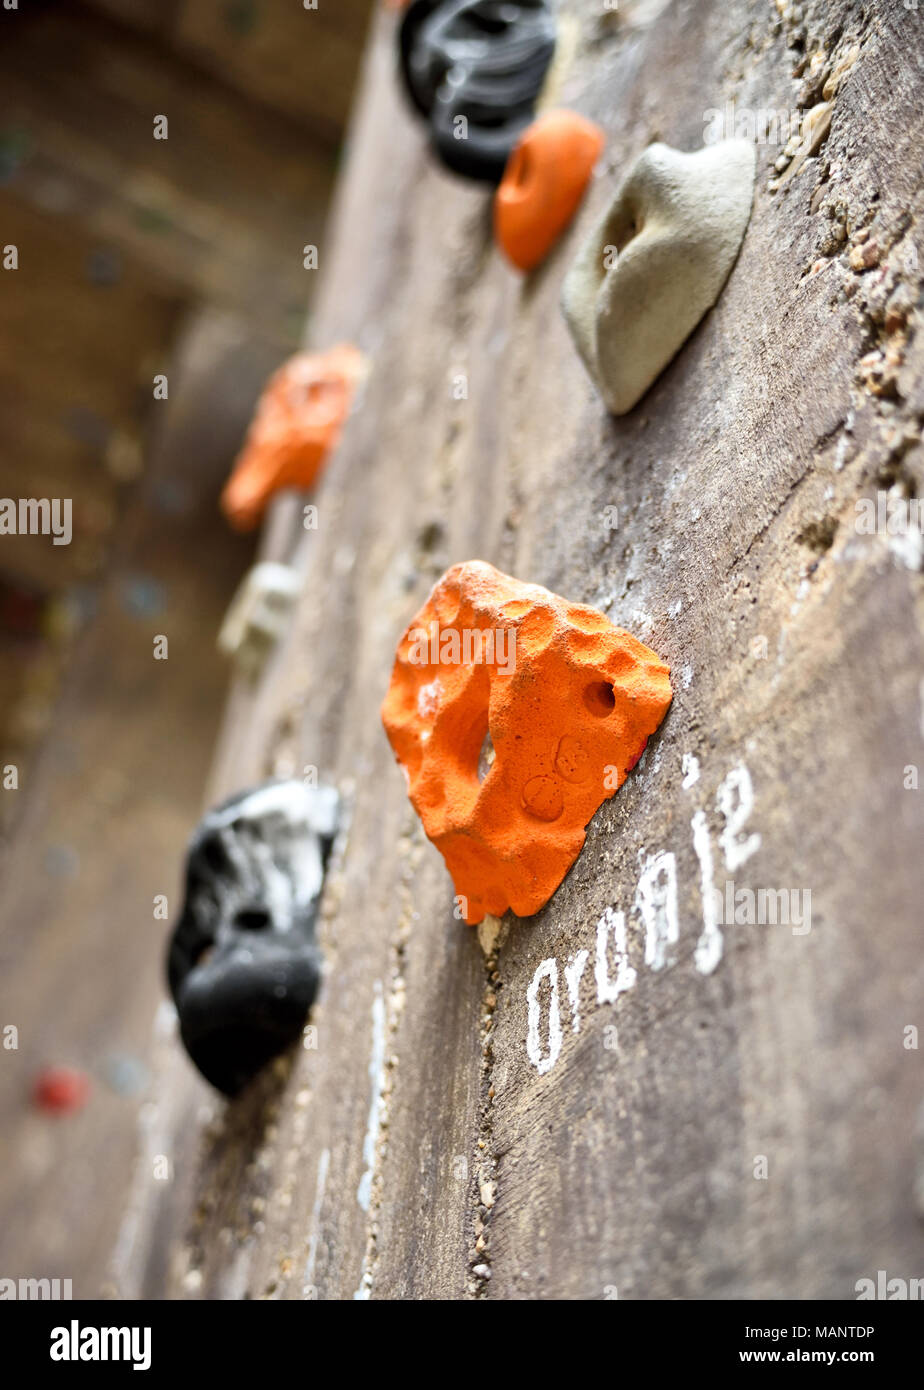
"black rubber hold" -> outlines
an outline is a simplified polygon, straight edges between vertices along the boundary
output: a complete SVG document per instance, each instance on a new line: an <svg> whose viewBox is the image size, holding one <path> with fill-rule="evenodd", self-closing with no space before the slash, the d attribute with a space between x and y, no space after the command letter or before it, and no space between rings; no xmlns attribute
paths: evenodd
<svg viewBox="0 0 924 1390"><path fill-rule="evenodd" d="M555 46L556 28L548 0L413 0L405 15L399 35L402 76L411 101L429 123L434 146L446 166L463 176L496 183L501 179L512 148L530 121Z"/></svg>
<svg viewBox="0 0 924 1390"><path fill-rule="evenodd" d="M177 1009L182 1040L192 1061L207 1080L226 1095L235 1095L272 1059L298 1038L318 990L321 960L314 932L324 873L336 827L339 800L334 789L313 787L296 780L269 783L228 800L203 817L189 845L186 869L186 894L183 912L170 941L167 964L168 983Z"/></svg>

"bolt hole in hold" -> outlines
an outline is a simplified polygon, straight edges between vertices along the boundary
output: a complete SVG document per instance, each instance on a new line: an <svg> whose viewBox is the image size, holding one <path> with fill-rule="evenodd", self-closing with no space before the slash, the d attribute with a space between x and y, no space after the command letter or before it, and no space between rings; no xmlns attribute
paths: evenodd
<svg viewBox="0 0 924 1390"><path fill-rule="evenodd" d="M266 931L271 925L272 920L270 914L267 910L257 907L250 907L238 911L234 917L234 925L242 930L251 931Z"/></svg>
<svg viewBox="0 0 924 1390"><path fill-rule="evenodd" d="M609 716L615 708L615 695L611 686L602 680L587 685L583 692L583 701L588 712L597 717L603 718Z"/></svg>
<svg viewBox="0 0 924 1390"><path fill-rule="evenodd" d="M483 782L487 776L494 762L496 755L490 731L486 731L479 755L477 770L477 776L479 783Z"/></svg>
<svg viewBox="0 0 924 1390"><path fill-rule="evenodd" d="M640 216L634 213L623 216L618 223L613 235L613 241L618 255L622 254L631 241L641 232L643 223Z"/></svg>
<svg viewBox="0 0 924 1390"><path fill-rule="evenodd" d="M526 149L522 145L514 151L512 158L513 167L511 171L511 182L519 189L524 188L529 179L530 169L530 158Z"/></svg>
<svg viewBox="0 0 924 1390"><path fill-rule="evenodd" d="M503 130L508 124L508 116L504 113L499 113L491 112L485 114L479 123L485 130Z"/></svg>
<svg viewBox="0 0 924 1390"><path fill-rule="evenodd" d="M473 38L485 35L494 36L504 34L517 17L511 6L509 13L503 10L496 14L473 8L463 17L463 24Z"/></svg>
<svg viewBox="0 0 924 1390"><path fill-rule="evenodd" d="M212 872L217 875L224 875L230 870L230 862L225 848L217 838L212 838L203 844L201 851L201 856Z"/></svg>

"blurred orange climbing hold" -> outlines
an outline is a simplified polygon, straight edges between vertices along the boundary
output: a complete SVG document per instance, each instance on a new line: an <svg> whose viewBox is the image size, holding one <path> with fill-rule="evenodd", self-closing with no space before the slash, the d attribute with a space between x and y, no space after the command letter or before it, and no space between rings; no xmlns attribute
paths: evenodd
<svg viewBox="0 0 924 1390"><path fill-rule="evenodd" d="M272 375L261 397L241 451L222 494L221 507L234 528L246 532L259 524L271 495L285 488L308 489L314 484L341 435L364 364L362 354L353 345L341 344L323 353L297 353Z"/></svg>
<svg viewBox="0 0 924 1390"><path fill-rule="evenodd" d="M495 197L494 222L496 240L514 266L529 272L543 260L572 219L582 199L592 171L604 145L604 133L590 121L571 110L554 110L539 117L527 128L511 154Z"/></svg>
<svg viewBox="0 0 924 1390"><path fill-rule="evenodd" d="M506 576L484 561L455 565L441 579L401 639L382 713L384 726L427 835L442 852L455 885L460 915L473 924L511 908L518 916L532 915L548 901L581 851L590 817L621 785L665 715L672 698L668 667L653 651L589 606L571 603L541 587Z"/></svg>

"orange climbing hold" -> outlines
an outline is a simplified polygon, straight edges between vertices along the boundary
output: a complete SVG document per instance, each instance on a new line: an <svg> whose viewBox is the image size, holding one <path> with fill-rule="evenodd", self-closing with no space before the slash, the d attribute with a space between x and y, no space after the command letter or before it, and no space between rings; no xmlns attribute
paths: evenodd
<svg viewBox="0 0 924 1390"><path fill-rule="evenodd" d="M522 583L479 560L447 570L401 639L381 716L392 748L407 777L409 794L428 836L444 855L465 918L471 925L511 908L518 916L532 915L548 901L581 851L590 817L622 784L664 716L672 698L668 668L654 652L591 607L570 603L538 585Z"/></svg>
<svg viewBox="0 0 924 1390"><path fill-rule="evenodd" d="M495 197L494 222L496 240L513 265L529 272L543 260L576 213L604 142L603 132L589 120L570 110L555 110L541 116L527 128L512 152Z"/></svg>
<svg viewBox="0 0 924 1390"><path fill-rule="evenodd" d="M243 532L259 524L271 495L285 488L310 489L340 437L363 367L364 358L356 347L343 343L324 353L297 353L273 374L263 392L242 449L221 498L221 506L232 525Z"/></svg>

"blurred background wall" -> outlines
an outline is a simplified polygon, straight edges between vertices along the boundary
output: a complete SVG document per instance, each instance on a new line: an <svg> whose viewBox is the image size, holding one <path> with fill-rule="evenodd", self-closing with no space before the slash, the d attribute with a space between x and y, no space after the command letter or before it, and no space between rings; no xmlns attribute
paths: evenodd
<svg viewBox="0 0 924 1390"><path fill-rule="evenodd" d="M266 374L303 338L314 273L304 268L303 247L323 244L323 228L371 7L370 0L337 0L310 11L288 0L92 0L42 4L21 0L17 11L0 10L0 246L16 246L18 268L0 270L0 497L72 498L73 542L55 547L48 536L0 536L0 768L16 769L0 794L0 1027L15 1027L17 1047L0 1050L0 1276L72 1278L75 1296L94 1296L114 1238L131 1167L153 1014L163 996L162 954L169 923L154 918L154 896L167 894L172 918L179 905L183 844L198 814L229 671L215 649L216 630L237 582L253 558L254 542L231 533L217 512L217 498ZM44 1066L67 1064L87 1073L91 1098L78 1114L52 1116L34 1105L33 1082ZM169 658L153 660L153 639L169 627ZM167 399L155 399L154 377L167 376ZM168 139L153 138L159 115L168 116Z"/></svg>

